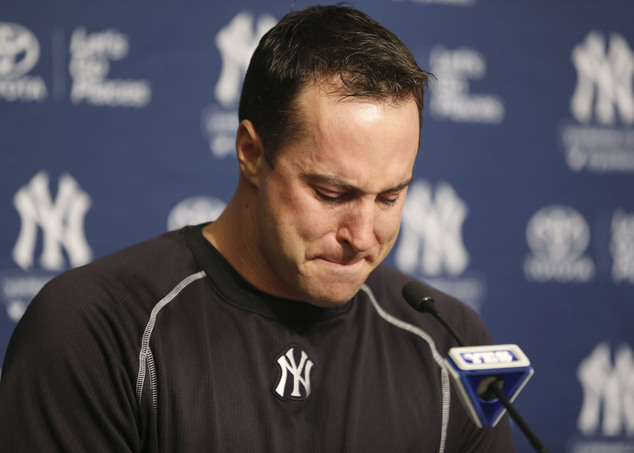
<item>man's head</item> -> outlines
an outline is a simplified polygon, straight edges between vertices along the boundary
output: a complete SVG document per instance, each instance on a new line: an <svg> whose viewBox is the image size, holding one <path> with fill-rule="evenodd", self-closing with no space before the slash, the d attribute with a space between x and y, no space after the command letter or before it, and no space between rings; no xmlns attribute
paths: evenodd
<svg viewBox="0 0 634 453"><path fill-rule="evenodd" d="M262 38L253 55L245 77L239 109L239 120L249 119L263 142L267 164L273 166L279 151L287 142L296 138L304 132L303 118L298 109L297 101L302 89L317 81L337 80L341 83L334 85L341 96L359 96L400 101L409 98L414 98L421 118L428 74L420 69L410 51L394 34L360 11L343 6L314 6L287 15Z"/></svg>
<svg viewBox="0 0 634 453"><path fill-rule="evenodd" d="M208 227L209 238L243 277L264 292L285 298L304 301L320 306L335 306L345 303L356 294L368 276L385 258L395 243L399 231L402 209L418 151L423 90L427 75L419 69L410 53L394 35L360 12L343 7L316 7L288 15L262 39L247 73L240 109L241 120L236 137L236 152L241 170L238 188L228 207L218 221Z"/></svg>

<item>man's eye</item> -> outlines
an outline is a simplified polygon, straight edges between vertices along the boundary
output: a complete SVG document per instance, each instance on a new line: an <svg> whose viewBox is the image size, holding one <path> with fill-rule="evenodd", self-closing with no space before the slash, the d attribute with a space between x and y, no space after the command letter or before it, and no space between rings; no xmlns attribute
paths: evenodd
<svg viewBox="0 0 634 453"><path fill-rule="evenodd" d="M315 189L315 194L316 192L317 197L326 202L330 203L334 203L342 201L345 197L345 194L340 194L334 195L333 193L329 193L327 194L322 191Z"/></svg>
<svg viewBox="0 0 634 453"><path fill-rule="evenodd" d="M383 196L379 197L379 200L383 203L389 206L394 206L399 197L397 196L392 195L390 196Z"/></svg>
<svg viewBox="0 0 634 453"><path fill-rule="evenodd" d="M394 191L392 192L386 192L382 194L379 194L378 199L378 201L390 207L395 205L399 198L402 192L398 191Z"/></svg>

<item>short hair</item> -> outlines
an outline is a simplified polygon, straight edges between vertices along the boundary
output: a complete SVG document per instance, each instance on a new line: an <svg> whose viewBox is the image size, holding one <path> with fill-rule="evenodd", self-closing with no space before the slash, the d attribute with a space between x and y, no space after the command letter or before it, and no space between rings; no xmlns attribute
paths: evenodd
<svg viewBox="0 0 634 453"><path fill-rule="evenodd" d="M401 101L413 98L416 102L421 120L426 85L431 75L421 69L410 51L396 35L359 10L347 6L332 5L328 6L314 6L289 13L262 37L251 59L245 76L239 107L239 120L249 119L263 142L265 160L272 168L281 148L302 132L302 121L296 101L302 89L312 82L340 78L342 96L360 96Z"/></svg>

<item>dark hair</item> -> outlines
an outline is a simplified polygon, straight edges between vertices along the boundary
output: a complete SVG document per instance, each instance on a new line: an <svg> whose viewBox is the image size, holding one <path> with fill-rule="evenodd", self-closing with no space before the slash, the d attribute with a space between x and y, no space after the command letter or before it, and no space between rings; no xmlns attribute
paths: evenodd
<svg viewBox="0 0 634 453"><path fill-rule="evenodd" d="M247 119L251 121L262 140L267 163L272 166L280 148L287 142L298 136L302 130L302 121L295 102L301 90L310 82L338 77L341 82L342 96L365 96L398 101L415 98L421 119L424 99L424 91L430 74L420 69L411 53L398 37L365 14L352 7L334 6L315 6L289 13L275 26L262 37L251 59L244 81L239 108L239 120Z"/></svg>

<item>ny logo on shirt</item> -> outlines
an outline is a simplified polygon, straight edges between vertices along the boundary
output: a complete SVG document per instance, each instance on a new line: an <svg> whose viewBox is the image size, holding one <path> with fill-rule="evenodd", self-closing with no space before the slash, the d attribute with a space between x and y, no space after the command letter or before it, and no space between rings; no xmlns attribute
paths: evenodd
<svg viewBox="0 0 634 453"><path fill-rule="evenodd" d="M282 399L303 400L307 399L311 392L310 379L310 374L313 368L314 362L310 360L306 352L299 345L290 345L286 351L277 358L276 363L280 370L280 377L273 392Z"/></svg>

